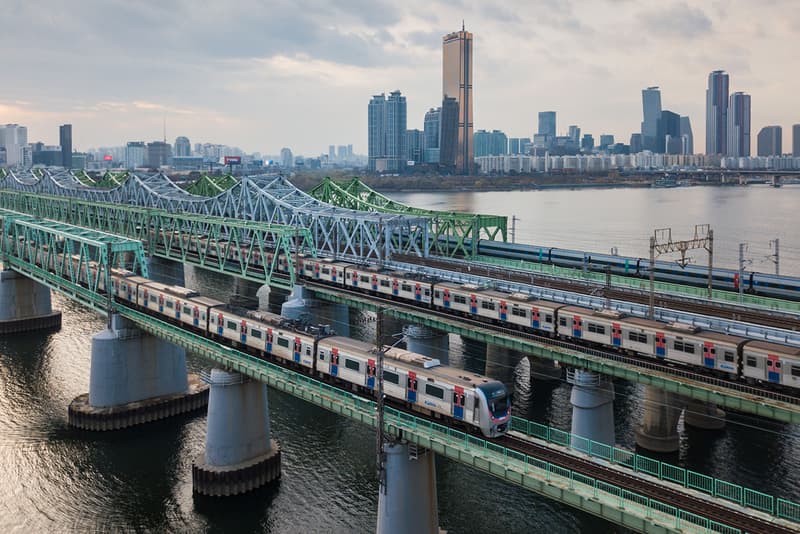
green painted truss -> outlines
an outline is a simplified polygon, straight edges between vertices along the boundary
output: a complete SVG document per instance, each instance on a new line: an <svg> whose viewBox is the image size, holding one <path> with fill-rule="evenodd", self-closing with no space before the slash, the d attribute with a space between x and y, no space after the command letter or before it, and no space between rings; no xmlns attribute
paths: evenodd
<svg viewBox="0 0 800 534"><path fill-rule="evenodd" d="M211 175L203 174L201 177L186 189L190 194L207 197L214 197L226 191L238 183L238 180L229 174L223 175Z"/></svg>
<svg viewBox="0 0 800 534"><path fill-rule="evenodd" d="M356 177L345 183L338 183L327 177L308 193L324 202L345 208L371 212L403 214L424 217L429 220L429 236L432 245L431 250L435 254L445 256L462 256L472 258L477 255L478 239L496 240L499 236L504 242L507 238L507 217L501 216L438 211L416 208L394 201L367 186Z"/></svg>

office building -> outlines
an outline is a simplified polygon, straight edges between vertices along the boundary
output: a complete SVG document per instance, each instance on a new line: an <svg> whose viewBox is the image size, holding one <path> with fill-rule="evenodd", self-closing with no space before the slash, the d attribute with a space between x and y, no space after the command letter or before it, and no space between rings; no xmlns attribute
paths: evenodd
<svg viewBox="0 0 800 534"><path fill-rule="evenodd" d="M474 166L472 80L473 54L473 35L462 27L461 31L451 33L443 37L443 114L446 99L453 98L458 107L457 121L454 141L448 141L448 145L452 143L454 150L454 172L462 174L470 174ZM453 131L447 131L442 127L442 139L439 146L444 152L445 148L444 134L453 135Z"/></svg>
<svg viewBox="0 0 800 534"><path fill-rule="evenodd" d="M521 138L508 138L508 153L514 155L521 154L520 150L521 148L520 144Z"/></svg>
<svg viewBox="0 0 800 534"><path fill-rule="evenodd" d="M757 156L778 156L782 154L782 130L781 126L766 126L759 131L757 138Z"/></svg>
<svg viewBox="0 0 800 534"><path fill-rule="evenodd" d="M664 139L659 140L658 123L661 117L661 95L659 87L649 87L642 90L643 112L643 120L641 124L642 144L644 150L649 150L655 153L663 153L664 149L663 145Z"/></svg>
<svg viewBox="0 0 800 534"><path fill-rule="evenodd" d="M451 172L457 172L456 167L456 154L458 147L458 129L459 105L454 97L447 97L443 99L440 117L440 128L441 130L439 152L440 160L440 165L444 167Z"/></svg>
<svg viewBox="0 0 800 534"><path fill-rule="evenodd" d="M424 132L418 129L410 129L406 131L404 147L405 147L405 153L404 158L407 162L422 163L424 156Z"/></svg>
<svg viewBox="0 0 800 534"><path fill-rule="evenodd" d="M682 142L682 149L681 154L688 155L694 154L693 140L693 136L690 118L687 116L680 116L680 134Z"/></svg>
<svg viewBox="0 0 800 534"><path fill-rule="evenodd" d="M599 142L599 148L602 150L606 150L615 144L614 135L610 134L601 134Z"/></svg>
<svg viewBox="0 0 800 534"><path fill-rule="evenodd" d="M538 128L537 133L541 135L546 135L550 139L554 139L556 135L556 111L545 111L538 113Z"/></svg>
<svg viewBox="0 0 800 534"><path fill-rule="evenodd" d="M146 148L146 144L142 141L137 142L128 142L126 146L125 159L125 167L128 169L132 169L144 167L147 155Z"/></svg>
<svg viewBox="0 0 800 534"><path fill-rule="evenodd" d="M580 140L581 128L576 125L570 125L568 129L568 135L576 147L580 145Z"/></svg>
<svg viewBox="0 0 800 534"><path fill-rule="evenodd" d="M187 157L191 156L191 145L190 141L187 137L183 136L178 136L175 141L175 148L174 155L177 157Z"/></svg>
<svg viewBox="0 0 800 534"><path fill-rule="evenodd" d="M5 148L6 157L5 158L5 165L9 167L18 166L24 166L25 160L25 150L28 144L27 135L27 127L16 124L8 124L4 126L0 126L0 147Z"/></svg>
<svg viewBox="0 0 800 534"><path fill-rule="evenodd" d="M69 169L73 168L72 161L72 155L73 151L72 142L72 126L69 124L59 126L59 137L62 157L62 161L61 165L65 168Z"/></svg>
<svg viewBox="0 0 800 534"><path fill-rule="evenodd" d="M641 133L632 133L629 143L630 149L630 154L634 154L638 153L642 151L642 138Z"/></svg>
<svg viewBox="0 0 800 534"><path fill-rule="evenodd" d="M666 110L662 110L657 129L658 133L657 147L659 148L658 153L673 154L680 154L682 147L680 132L680 116L676 113Z"/></svg>
<svg viewBox="0 0 800 534"><path fill-rule="evenodd" d="M794 124L792 128L792 132L793 148L792 153L793 157L800 157L800 124Z"/></svg>
<svg viewBox="0 0 800 534"><path fill-rule="evenodd" d="M729 98L729 75L720 69L710 73L708 79L708 87L706 93L706 155L722 155L727 154L727 129L728 121L727 117Z"/></svg>
<svg viewBox="0 0 800 534"><path fill-rule="evenodd" d="M407 108L406 99L399 90L394 90L387 99L385 94L375 95L368 104L368 146L369 170L377 172L397 172L403 170L405 163L406 150L405 148L407 124Z"/></svg>
<svg viewBox="0 0 800 534"><path fill-rule="evenodd" d="M294 166L294 159L293 154L290 148L283 147L280 152L280 166L284 168L290 168Z"/></svg>
<svg viewBox="0 0 800 534"><path fill-rule="evenodd" d="M426 113L424 119L424 145L425 149L438 149L440 145L440 123L441 107L437 108L430 108Z"/></svg>
<svg viewBox="0 0 800 534"><path fill-rule="evenodd" d="M347 152L347 146L343 145L336 146L336 160L341 163L341 162L345 162L349 160Z"/></svg>
<svg viewBox="0 0 800 534"><path fill-rule="evenodd" d="M746 157L750 156L751 147L750 132L751 108L751 99L750 95L743 92L736 92L730 95L727 111L727 155L733 157Z"/></svg>
<svg viewBox="0 0 800 534"><path fill-rule="evenodd" d="M508 139L505 133L498 130L494 130L490 132L483 130L478 130L474 135L474 151L475 157L494 155L504 155L508 153Z"/></svg>
<svg viewBox="0 0 800 534"><path fill-rule="evenodd" d="M171 156L171 147L168 143L161 141L155 141L147 144L147 149L146 164L148 168L156 169L162 166L169 165Z"/></svg>
<svg viewBox="0 0 800 534"><path fill-rule="evenodd" d="M40 165L49 167L62 165L62 154L60 146L45 146L42 142L31 144L32 154L32 165Z"/></svg>
<svg viewBox="0 0 800 534"><path fill-rule="evenodd" d="M590 134L583 134L581 142L581 150L585 153L591 153L594 148L594 137Z"/></svg>

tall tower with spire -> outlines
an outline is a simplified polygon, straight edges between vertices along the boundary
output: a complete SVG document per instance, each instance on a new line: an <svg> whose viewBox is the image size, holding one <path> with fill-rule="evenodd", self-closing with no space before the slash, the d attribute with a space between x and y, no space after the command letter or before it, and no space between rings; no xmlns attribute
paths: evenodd
<svg viewBox="0 0 800 534"><path fill-rule="evenodd" d="M472 86L473 48L473 35L465 30L464 22L462 20L462 30L443 36L443 95L440 161L443 165L453 168L458 174L468 174L473 171L474 163ZM446 113L457 113L457 117L446 117Z"/></svg>

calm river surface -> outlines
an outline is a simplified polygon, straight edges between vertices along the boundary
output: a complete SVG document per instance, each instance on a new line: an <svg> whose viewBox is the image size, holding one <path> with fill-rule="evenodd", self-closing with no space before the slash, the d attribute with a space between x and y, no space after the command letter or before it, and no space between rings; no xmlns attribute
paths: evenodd
<svg viewBox="0 0 800 534"><path fill-rule="evenodd" d="M103 319L56 295L53 306L64 311L64 323L60 332L0 337L0 530L4 532L139 531L212 532L335 533L375 531L378 488L374 474L373 434L366 428L277 392L269 391L273 433L283 447L283 478L277 485L242 498L197 500L191 494L191 461L204 449L205 417L198 414L112 434L85 433L67 428L66 407L73 397L88 391L91 335L104 329ZM672 226L676 238L687 236L695 223L711 223L716 235L715 253L720 264L736 265L739 242L748 241L755 268L770 271L768 240L781 238L781 272L800 275L800 237L797 233L800 188L786 187L579 190L575 191L394 194L394 198L420 207L517 215L517 241L607 252L614 245L623 254L647 256L647 238L654 228ZM438 459L437 474L440 525L451 533L510 532L620 533L622 529L451 462ZM723 432L682 431L681 452L669 460L699 471L791 499L800 500L800 431L794 427L732 414ZM492 373L502 380L516 383L519 415L568 430L570 423L569 387L560 382L531 382L513 371L518 361L492 362ZM634 448L633 432L642 412L641 387L619 381L616 385L616 439L621 446ZM482 372L486 368L485 353L451 335L450 364ZM234 291L229 279L188 271L186 284L212 296L227 297ZM375 330L370 315L351 313L352 336L371 341ZM204 360L189 358L192 370L208 368Z"/></svg>

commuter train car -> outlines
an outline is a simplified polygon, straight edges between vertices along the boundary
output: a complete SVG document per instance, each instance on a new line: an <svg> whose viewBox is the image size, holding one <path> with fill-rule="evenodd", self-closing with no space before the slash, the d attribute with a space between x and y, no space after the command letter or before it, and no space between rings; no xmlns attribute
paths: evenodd
<svg viewBox="0 0 800 534"><path fill-rule="evenodd" d="M795 389L800 388L800 348L791 347L762 341L750 341L743 345L742 356L742 375L748 380L776 384Z"/></svg>

